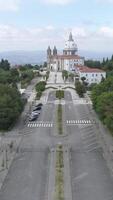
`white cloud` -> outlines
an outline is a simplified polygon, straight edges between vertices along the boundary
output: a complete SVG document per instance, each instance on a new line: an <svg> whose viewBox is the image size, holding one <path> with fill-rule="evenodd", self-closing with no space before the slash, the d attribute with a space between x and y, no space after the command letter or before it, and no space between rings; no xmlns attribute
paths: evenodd
<svg viewBox="0 0 113 200"><path fill-rule="evenodd" d="M97 34L101 36L101 37L112 38L113 38L113 28L112 28L105 26L106 27L102 27L99 29Z"/></svg>
<svg viewBox="0 0 113 200"><path fill-rule="evenodd" d="M66 28L57 28L51 25L45 26L47 27L23 28L19 28L14 26L0 25L0 51L15 50L36 50L41 49L39 50L47 49L47 48L49 44L53 48L54 45L56 45L58 49L62 49L64 48L65 40L67 40L69 35L70 30ZM94 31L85 26L86 27L74 27L72 28L73 36L78 46L78 49L81 49L89 51L113 51L113 29L109 27L101 27Z"/></svg>
<svg viewBox="0 0 113 200"><path fill-rule="evenodd" d="M52 4L55 5L53 4L58 5L65 5L69 4L74 0L40 0L44 3L48 4Z"/></svg>
<svg viewBox="0 0 113 200"><path fill-rule="evenodd" d="M17 11L19 7L20 0L0 0L0 11Z"/></svg>

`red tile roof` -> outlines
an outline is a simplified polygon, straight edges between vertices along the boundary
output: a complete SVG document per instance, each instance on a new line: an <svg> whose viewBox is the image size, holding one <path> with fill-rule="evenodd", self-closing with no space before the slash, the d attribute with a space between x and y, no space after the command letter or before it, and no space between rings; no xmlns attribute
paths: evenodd
<svg viewBox="0 0 113 200"><path fill-rule="evenodd" d="M96 68L90 68L86 66L77 66L78 71L80 71L82 73L103 73L104 71L100 69Z"/></svg>

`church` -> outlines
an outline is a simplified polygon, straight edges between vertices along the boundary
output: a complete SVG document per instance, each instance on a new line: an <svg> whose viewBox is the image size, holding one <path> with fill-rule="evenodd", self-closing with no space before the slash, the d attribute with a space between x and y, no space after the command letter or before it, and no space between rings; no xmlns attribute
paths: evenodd
<svg viewBox="0 0 113 200"><path fill-rule="evenodd" d="M49 70L58 71L66 70L69 71L75 71L77 66L84 66L84 57L82 57L78 55L77 56L78 49L76 44L73 38L72 33L70 33L69 36L68 40L65 42L65 46L63 50L63 53L62 54L58 54L58 52L56 47L55 45L53 51L49 46L47 50L47 62L48 68Z"/></svg>

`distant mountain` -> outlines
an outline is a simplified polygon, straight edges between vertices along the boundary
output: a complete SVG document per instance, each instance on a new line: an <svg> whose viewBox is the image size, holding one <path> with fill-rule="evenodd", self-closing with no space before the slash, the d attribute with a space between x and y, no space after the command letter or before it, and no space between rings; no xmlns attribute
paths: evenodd
<svg viewBox="0 0 113 200"><path fill-rule="evenodd" d="M12 65L19 64L42 64L45 60L46 62L46 51L12 51L8 52L0 52L0 59L7 59ZM100 52L87 51L79 50L78 54L84 57L86 58L84 59L89 59L102 60L104 56L105 57L109 57L110 58L112 54L112 52L104 52L100 53ZM62 51L59 52L62 53Z"/></svg>
<svg viewBox="0 0 113 200"><path fill-rule="evenodd" d="M96 60L100 60L101 62L103 58L108 58L106 57L110 58L111 58L111 57L113 53L113 52L101 52L87 51L80 50L79 53L79 55L83 56L83 58L84 56L86 60L89 59Z"/></svg>
<svg viewBox="0 0 113 200"><path fill-rule="evenodd" d="M46 51L13 51L9 52L0 52L0 59L6 59L13 65L18 64L16 65L21 64L42 64L45 60L46 62Z"/></svg>

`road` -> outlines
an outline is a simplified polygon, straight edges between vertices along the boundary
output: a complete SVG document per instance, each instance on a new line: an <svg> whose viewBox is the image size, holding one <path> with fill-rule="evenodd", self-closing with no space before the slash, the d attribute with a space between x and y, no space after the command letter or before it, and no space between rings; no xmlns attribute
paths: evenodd
<svg viewBox="0 0 113 200"><path fill-rule="evenodd" d="M71 180L72 194L73 200L113 200L113 179L107 166L106 162L103 157L103 152L96 135L96 125L94 124L90 125L76 124L76 120L93 120L91 113L90 113L88 105L84 104L73 104L71 93L69 91L65 91L65 103L63 106L62 104L64 116L63 125L65 127L66 135L65 137L54 137L55 125L55 114L57 106L55 103L55 92L53 91L49 93L47 103L43 107L41 114L38 120L32 124L34 125L29 128L29 122L26 123L23 128L23 139L20 146L19 151L13 162L2 188L0 192L0 200L43 200L47 199L48 191L48 184L50 161L50 149L54 147L59 143L61 143L65 146L69 147L70 151L70 164ZM59 78L61 81L61 73ZM69 120L71 123L69 124Z"/></svg>
<svg viewBox="0 0 113 200"><path fill-rule="evenodd" d="M80 200L93 200L97 199L102 200L112 200L113 198L113 179L111 176L108 168L106 162L103 157L103 152L97 139L96 133L96 129L95 124L87 126L82 124L83 125L67 125L67 131L69 135L68 145L70 145L71 149L71 169L72 185L72 189L73 199ZM86 119L84 120L90 119L91 121L92 117L92 116L89 112L88 105L81 105L77 104L75 106L72 102L71 98L71 94L68 93L70 92L66 92L65 95L65 99L67 102L66 106L65 104L66 120L79 120Z"/></svg>

